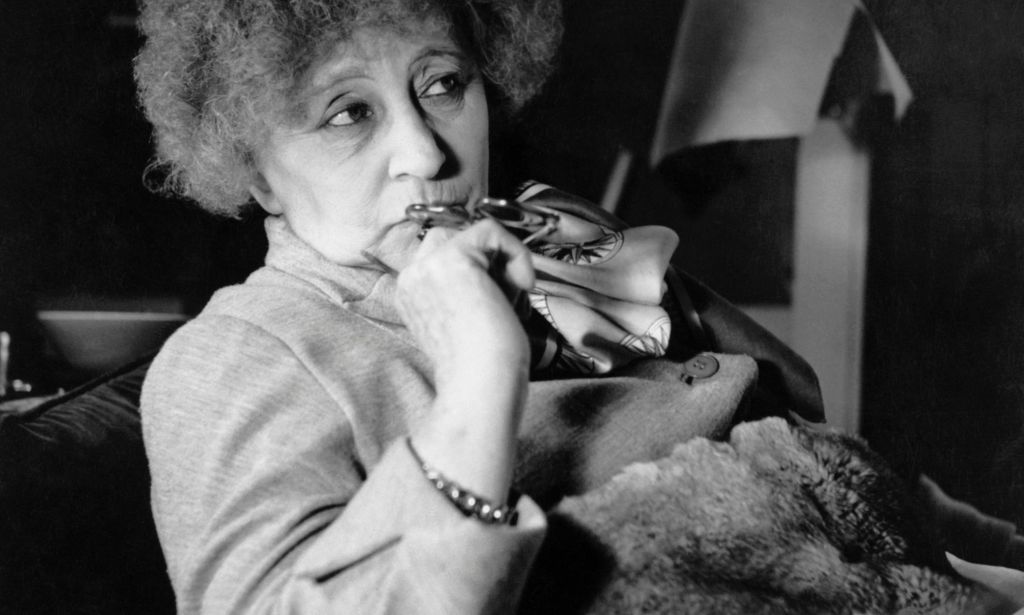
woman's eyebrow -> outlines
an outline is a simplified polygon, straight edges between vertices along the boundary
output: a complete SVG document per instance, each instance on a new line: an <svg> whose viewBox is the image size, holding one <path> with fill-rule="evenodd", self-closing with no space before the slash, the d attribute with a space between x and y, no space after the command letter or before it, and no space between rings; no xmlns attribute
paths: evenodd
<svg viewBox="0 0 1024 615"><path fill-rule="evenodd" d="M312 97L316 97L333 88L340 82L360 77L366 76L366 71L361 67L354 65L343 65L335 69L329 69L320 75L320 78L310 82L305 89L307 96Z"/></svg>
<svg viewBox="0 0 1024 615"><path fill-rule="evenodd" d="M358 63L343 60L333 67L324 67L318 79L309 83L304 89L304 98L308 100L318 98L323 94L336 87L339 82L366 76L368 71ZM452 46L430 47L424 49L414 57L410 64L415 65L427 59L438 57L452 59L460 63L471 63L470 56L453 44Z"/></svg>
<svg viewBox="0 0 1024 615"><path fill-rule="evenodd" d="M452 59L460 63L466 63L471 62L470 56L461 50L458 46L453 45L449 47L433 47L425 49L415 56L411 64L415 65L423 60L437 57L441 58Z"/></svg>
<svg viewBox="0 0 1024 615"><path fill-rule="evenodd" d="M464 70L473 64L472 58L456 47L451 48L437 48L427 49L414 58L410 65L414 69L414 73L422 78L429 69L429 63L425 61L436 58L453 62L458 66L460 70Z"/></svg>

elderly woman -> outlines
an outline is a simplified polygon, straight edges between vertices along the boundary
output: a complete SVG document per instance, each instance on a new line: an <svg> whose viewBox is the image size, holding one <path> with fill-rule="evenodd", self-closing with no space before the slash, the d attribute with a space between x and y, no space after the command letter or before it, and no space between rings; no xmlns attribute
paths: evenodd
<svg viewBox="0 0 1024 615"><path fill-rule="evenodd" d="M517 109L538 90L547 74L560 31L558 0L231 0L147 0L141 9L145 46L135 68L143 105L155 129L158 166L167 170L167 187L216 213L237 216L254 201L266 212L269 247L265 265L242 284L219 291L201 314L169 339L147 375L142 404L145 441L153 478L153 510L181 613L501 613L513 611L545 531L545 516L536 503L602 481L627 462L666 454L674 443L695 435L721 433L756 376L752 360L722 356L696 365L650 360L623 366L608 378L559 378L530 383L531 348L522 323L523 295L537 284L536 260L521 240L491 219L460 229L428 228L405 217L409 205L464 206L488 195L489 123ZM661 242L655 298L674 239L654 232Z"/></svg>

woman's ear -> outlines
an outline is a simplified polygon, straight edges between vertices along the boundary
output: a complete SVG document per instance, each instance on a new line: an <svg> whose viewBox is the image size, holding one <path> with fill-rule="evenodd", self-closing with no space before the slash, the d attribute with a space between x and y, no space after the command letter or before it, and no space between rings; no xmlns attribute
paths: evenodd
<svg viewBox="0 0 1024 615"><path fill-rule="evenodd" d="M261 173L257 172L254 177L253 181L249 186L249 191L252 196L267 213L273 215L281 215L283 211L269 184Z"/></svg>

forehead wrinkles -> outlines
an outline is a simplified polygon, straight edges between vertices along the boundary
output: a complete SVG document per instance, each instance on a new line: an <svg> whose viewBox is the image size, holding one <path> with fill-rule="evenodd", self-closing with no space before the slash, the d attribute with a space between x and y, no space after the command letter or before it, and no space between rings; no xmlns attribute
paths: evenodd
<svg viewBox="0 0 1024 615"><path fill-rule="evenodd" d="M369 65L394 53L402 39L419 36L442 36L454 47L460 49L455 37L451 21L438 14L431 14L420 17L412 17L399 21L374 21L354 25L345 31L328 32L318 41L307 46L306 51L307 59L302 64L301 74L294 79L279 118L287 124L295 124L303 119L307 111L305 104L311 95L321 88L329 86L339 73L333 67Z"/></svg>
<svg viewBox="0 0 1024 615"><path fill-rule="evenodd" d="M401 44L399 38L393 32L379 28L358 30L350 37L338 43L328 57L315 64L308 72L305 85L305 93L316 92L331 85L337 79L385 64L397 57Z"/></svg>

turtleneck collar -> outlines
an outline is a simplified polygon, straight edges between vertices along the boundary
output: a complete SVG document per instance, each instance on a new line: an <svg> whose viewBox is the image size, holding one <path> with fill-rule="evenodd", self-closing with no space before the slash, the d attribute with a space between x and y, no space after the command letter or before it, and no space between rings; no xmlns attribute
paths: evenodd
<svg viewBox="0 0 1024 615"><path fill-rule="evenodd" d="M328 259L296 235L284 219L279 216L270 216L266 219L265 226L268 239L268 250L264 265L295 276L312 285L332 301L366 317L394 324L402 324L394 305L396 279L393 273L385 271L382 266L368 261L362 264L339 264Z"/></svg>

